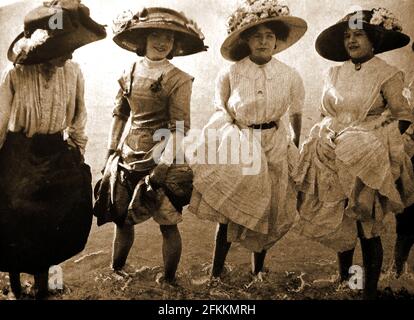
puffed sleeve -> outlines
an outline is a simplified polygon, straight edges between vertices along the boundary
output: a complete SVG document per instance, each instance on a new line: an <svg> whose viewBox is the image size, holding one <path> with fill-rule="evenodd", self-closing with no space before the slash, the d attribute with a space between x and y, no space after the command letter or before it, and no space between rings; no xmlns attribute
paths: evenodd
<svg viewBox="0 0 414 320"><path fill-rule="evenodd" d="M116 116L125 121L127 121L130 115L130 107L128 101L124 96L122 88L121 90L120 88L115 98L114 107L112 112L113 116Z"/></svg>
<svg viewBox="0 0 414 320"><path fill-rule="evenodd" d="M292 84L290 90L290 95L291 99L289 109L289 115L291 116L295 114L301 114L302 112L303 107L305 98L305 91L302 79L298 72L294 71L293 73L292 80Z"/></svg>
<svg viewBox="0 0 414 320"><path fill-rule="evenodd" d="M6 138L11 111L14 93L14 91L11 74L13 72L13 68L5 71L1 79L0 88L0 150L3 145Z"/></svg>
<svg viewBox="0 0 414 320"><path fill-rule="evenodd" d="M132 75L131 75L135 67L134 63L129 69L125 70L121 76L118 81L120 87L116 96L113 111L113 115L125 121L127 121L130 115L131 109L128 101L126 97L128 95L131 88Z"/></svg>
<svg viewBox="0 0 414 320"><path fill-rule="evenodd" d="M215 89L214 106L216 111L222 112L228 122L233 122L233 117L229 113L227 106L228 101L230 97L231 92L230 83L230 71L228 68L224 68L219 74L216 79Z"/></svg>
<svg viewBox="0 0 414 320"><path fill-rule="evenodd" d="M84 89L85 85L84 82L84 78L80 67L77 72L76 96L75 105L75 112L71 122L67 129L68 139L68 143L72 145L77 146L82 154L84 154L86 145L88 140L86 133L87 112L85 104L84 93Z"/></svg>
<svg viewBox="0 0 414 320"><path fill-rule="evenodd" d="M412 109L410 107L409 103L404 95L405 86L404 83L404 76L403 72L398 72L392 77L383 84L381 88L381 92L393 117L399 120L404 120L414 122L414 117Z"/></svg>

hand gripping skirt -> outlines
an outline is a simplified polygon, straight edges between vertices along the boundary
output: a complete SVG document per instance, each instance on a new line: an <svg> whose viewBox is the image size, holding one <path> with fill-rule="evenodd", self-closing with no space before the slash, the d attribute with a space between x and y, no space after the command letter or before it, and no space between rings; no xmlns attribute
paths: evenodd
<svg viewBox="0 0 414 320"><path fill-rule="evenodd" d="M0 271L34 273L46 270L52 265L56 265L68 259L83 250L88 238L92 221L92 196L90 167L82 162L79 151L69 147L60 133L52 135L37 135L29 139L23 133L8 133L6 140L0 151Z"/></svg>

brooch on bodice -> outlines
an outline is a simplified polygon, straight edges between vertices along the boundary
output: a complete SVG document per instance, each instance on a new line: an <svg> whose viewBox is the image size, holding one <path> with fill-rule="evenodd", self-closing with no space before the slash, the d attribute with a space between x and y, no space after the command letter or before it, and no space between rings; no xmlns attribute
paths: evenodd
<svg viewBox="0 0 414 320"><path fill-rule="evenodd" d="M160 75L160 76L155 82L151 84L150 89L153 93L157 93L157 92L161 91L162 87L162 83L161 83L163 79L163 74Z"/></svg>

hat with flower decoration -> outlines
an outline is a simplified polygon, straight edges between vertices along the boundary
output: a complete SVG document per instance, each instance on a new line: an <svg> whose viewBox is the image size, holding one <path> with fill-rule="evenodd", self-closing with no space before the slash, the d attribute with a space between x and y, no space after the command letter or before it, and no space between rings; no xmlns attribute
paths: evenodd
<svg viewBox="0 0 414 320"><path fill-rule="evenodd" d="M374 44L374 53L377 54L396 49L406 46L410 41L410 37L402 32L402 25L392 12L384 8L375 8L371 10L363 10L354 12L347 15L336 24L324 30L318 37L315 44L317 52L323 57L329 60L341 62L346 61L350 59L344 44L344 34L347 28L356 29L365 29L374 30L380 34L377 40L379 42Z"/></svg>
<svg viewBox="0 0 414 320"><path fill-rule="evenodd" d="M221 53L224 58L231 61L238 61L249 55L250 52L246 42L240 37L243 32L251 28L264 23L279 21L283 23L288 29L288 34L285 40L277 39L276 45L273 54L280 52L288 48L298 41L305 33L307 29L307 23L302 19L297 17L291 16L289 7L282 0L245 0L240 7L236 9L227 21L227 31L228 35L221 47Z"/></svg>
<svg viewBox="0 0 414 320"><path fill-rule="evenodd" d="M38 7L31 11L25 16L24 23L24 31L16 37L10 46L8 52L8 59L14 63L21 64L36 64L45 62L49 60L63 56L85 45L102 39L106 37L106 31L104 26L97 23L90 18L90 13L89 8L80 3L80 0L55 0L48 2L44 2L42 6Z"/></svg>
<svg viewBox="0 0 414 320"><path fill-rule="evenodd" d="M146 36L151 30L158 29L175 31L175 42L173 56L184 56L208 50L204 43L204 36L200 29L195 22L187 18L184 14L168 8L156 7L145 8L141 11L134 14L130 11L124 12L114 20L113 29L115 35L113 39L116 44L122 48L136 53L141 55L146 51L142 47L146 45Z"/></svg>

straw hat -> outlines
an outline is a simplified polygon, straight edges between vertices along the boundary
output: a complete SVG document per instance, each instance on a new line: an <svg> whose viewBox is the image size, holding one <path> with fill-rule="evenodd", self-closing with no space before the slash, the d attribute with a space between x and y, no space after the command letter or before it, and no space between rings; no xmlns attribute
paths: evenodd
<svg viewBox="0 0 414 320"><path fill-rule="evenodd" d="M288 29L288 34L285 40L277 39L276 46L273 52L273 55L288 48L298 41L303 36L307 30L307 24L303 19L296 17L290 15L290 10L288 6L277 0L245 0L243 4L231 15L228 21L228 35L221 47L221 53L224 58L231 61L238 61L249 55L250 51L244 40L240 37L243 32L258 25L270 22L279 22L284 24Z"/></svg>
<svg viewBox="0 0 414 320"><path fill-rule="evenodd" d="M410 43L410 37L402 32L402 26L396 17L389 11L383 8L377 8L370 10L364 10L351 13L347 15L337 23L323 31L318 37L315 44L317 52L323 57L329 60L341 62L349 60L349 56L344 45L344 33L347 28L360 28L377 32L380 35L374 44L374 53L377 54L403 47Z"/></svg>
<svg viewBox="0 0 414 320"><path fill-rule="evenodd" d="M116 44L122 48L136 53L142 56L145 51L146 41L146 37L149 32L154 29L170 30L175 32L175 43L173 56L185 56L208 50L204 43L204 36L195 22L186 18L184 14L168 8L156 7L149 8L144 8L141 12L137 12L135 15L130 11L122 13L114 22L114 31L115 35L113 39Z"/></svg>

